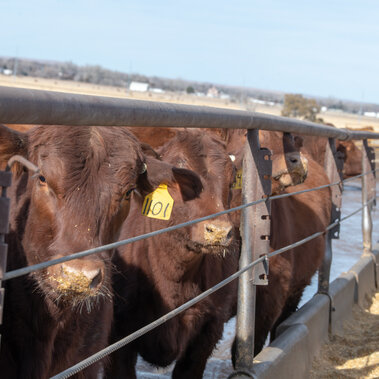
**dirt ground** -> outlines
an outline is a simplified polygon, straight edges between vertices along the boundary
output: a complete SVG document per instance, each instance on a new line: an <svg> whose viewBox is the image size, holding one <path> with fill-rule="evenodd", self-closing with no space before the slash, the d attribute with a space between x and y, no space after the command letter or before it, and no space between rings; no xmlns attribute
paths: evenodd
<svg viewBox="0 0 379 379"><path fill-rule="evenodd" d="M331 340L323 347L318 358L313 363L310 378L312 379L369 378L379 378L379 293L378 291L368 304L366 310L354 305L353 312L353 319L345 324L343 330L340 334L333 336Z"/></svg>

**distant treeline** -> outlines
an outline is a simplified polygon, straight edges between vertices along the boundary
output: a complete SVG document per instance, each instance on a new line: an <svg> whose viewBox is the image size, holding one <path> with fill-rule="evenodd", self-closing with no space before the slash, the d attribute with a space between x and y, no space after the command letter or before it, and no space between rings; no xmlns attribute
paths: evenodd
<svg viewBox="0 0 379 379"><path fill-rule="evenodd" d="M196 93L207 93L208 89L215 87L222 93L230 96L231 101L242 102L248 102L248 97L270 102L283 103L285 93L283 92L233 86L220 85L215 83L197 82L180 79L171 79L154 76L147 76L135 73L124 73L107 69L97 65L93 65L79 66L70 62L41 61L35 60L18 58L0 57L0 73L12 71L13 75L65 80L69 80L81 82L127 88L132 81L136 81L148 83L151 88L159 88L166 91L186 91L190 87ZM355 113L366 111L375 112L379 112L379 104L363 104L356 102L336 99L334 98L319 98L313 97L320 106L325 106L331 109L335 109Z"/></svg>

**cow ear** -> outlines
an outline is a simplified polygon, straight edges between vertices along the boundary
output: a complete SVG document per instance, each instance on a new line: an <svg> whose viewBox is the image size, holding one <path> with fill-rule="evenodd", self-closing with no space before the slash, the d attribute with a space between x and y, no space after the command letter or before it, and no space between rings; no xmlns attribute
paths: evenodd
<svg viewBox="0 0 379 379"><path fill-rule="evenodd" d="M140 142L140 145L142 150L145 155L151 156L157 159L160 159L160 157L158 153L148 144L146 143Z"/></svg>
<svg viewBox="0 0 379 379"><path fill-rule="evenodd" d="M203 189L203 185L202 184L199 176L194 172L190 170L182 168L173 167L172 170L176 181L179 185L181 192L182 197L184 201L191 200L198 197Z"/></svg>
<svg viewBox="0 0 379 379"><path fill-rule="evenodd" d="M187 169L179 168L150 156L145 156L146 169L139 177L137 182L138 188L142 195L145 195L151 192L155 189L162 183L177 183L180 189L184 201L193 199L199 196L203 188L200 178L195 172Z"/></svg>
<svg viewBox="0 0 379 379"><path fill-rule="evenodd" d="M5 167L10 158L15 155L20 155L26 157L27 153L27 134L13 130L5 126L0 124L0 165L1 169L5 169ZM15 169L17 172L21 169L19 167Z"/></svg>

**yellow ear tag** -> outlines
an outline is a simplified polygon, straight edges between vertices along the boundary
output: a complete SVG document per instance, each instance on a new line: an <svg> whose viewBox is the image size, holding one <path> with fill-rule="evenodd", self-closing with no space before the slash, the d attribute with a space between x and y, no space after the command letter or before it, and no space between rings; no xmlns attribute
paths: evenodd
<svg viewBox="0 0 379 379"><path fill-rule="evenodd" d="M142 214L147 217L159 219L164 220L169 220L170 218L174 202L168 191L166 184L160 184L157 189L156 189L145 197L144 202L142 208Z"/></svg>
<svg viewBox="0 0 379 379"><path fill-rule="evenodd" d="M242 189L242 168L237 171L235 180L233 184L232 185L232 189Z"/></svg>

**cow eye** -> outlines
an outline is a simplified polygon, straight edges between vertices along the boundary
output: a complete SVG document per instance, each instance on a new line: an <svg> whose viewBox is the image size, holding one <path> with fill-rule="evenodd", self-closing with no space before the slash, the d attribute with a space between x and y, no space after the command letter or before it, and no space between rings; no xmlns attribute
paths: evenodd
<svg viewBox="0 0 379 379"><path fill-rule="evenodd" d="M46 178L42 175L41 175L37 178L39 178L39 181L41 185L46 185L47 183Z"/></svg>
<svg viewBox="0 0 379 379"><path fill-rule="evenodd" d="M134 188L133 188L129 190L125 193L124 198L124 199L129 200L133 191L134 191Z"/></svg>

